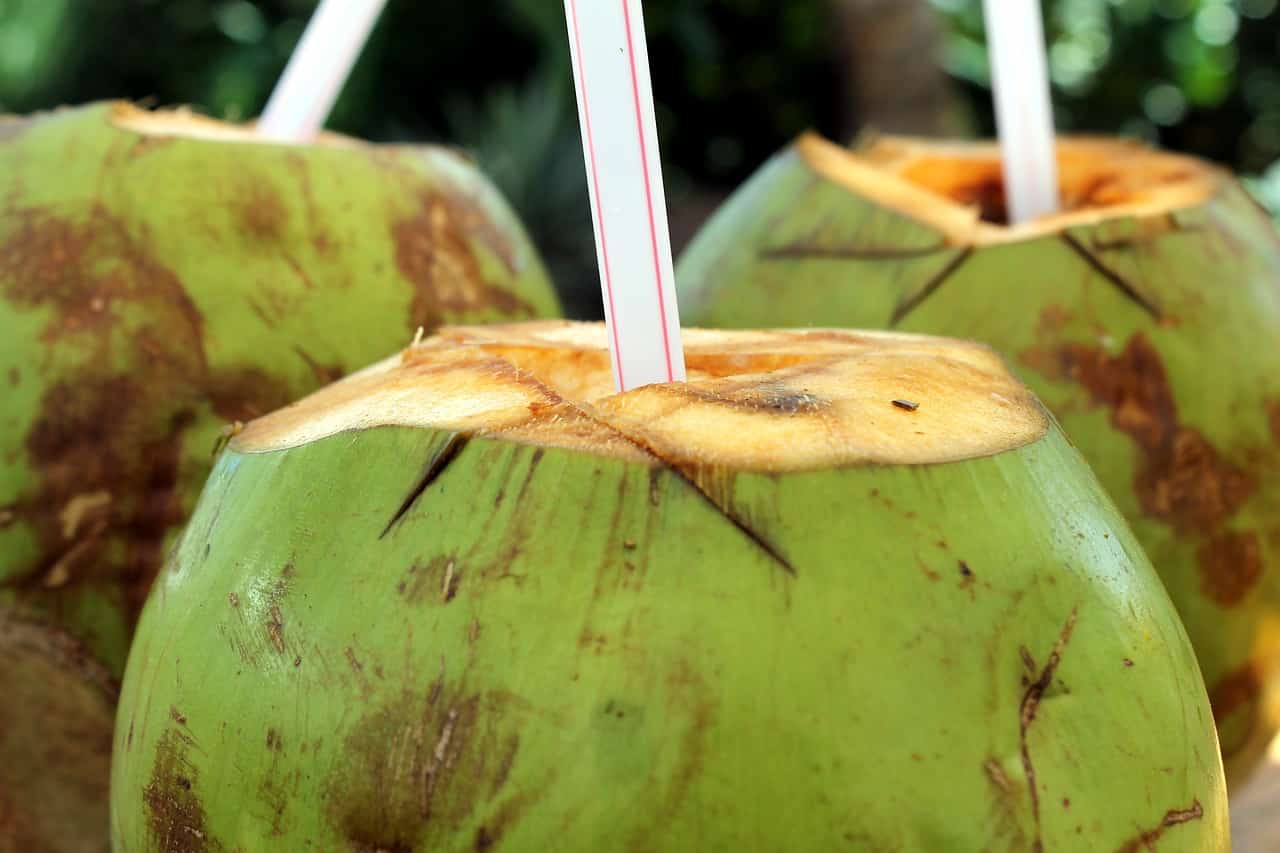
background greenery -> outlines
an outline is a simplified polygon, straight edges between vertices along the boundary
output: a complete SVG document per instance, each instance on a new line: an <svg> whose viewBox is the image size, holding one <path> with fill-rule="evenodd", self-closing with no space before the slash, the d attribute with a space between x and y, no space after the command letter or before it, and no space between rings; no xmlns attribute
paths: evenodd
<svg viewBox="0 0 1280 853"><path fill-rule="evenodd" d="M980 0L644 0L675 240L684 240L721 198L787 140L808 126L845 139L866 124L967 135L993 132ZM392 0L333 115L330 127L373 140L443 140L470 149L519 209L555 272L573 314L598 314L594 256L560 0ZM1131 134L1223 162L1251 176L1259 196L1280 208L1280 90L1280 17L1276 0L1048 0L1044 2L1059 125L1065 129ZM314 0L0 0L0 112L26 112L102 98L126 97L160 105L185 103L227 118L250 118L259 112L315 5ZM930 96L913 91L910 113L885 110L908 80L923 80ZM935 60L948 74L929 76Z"/></svg>

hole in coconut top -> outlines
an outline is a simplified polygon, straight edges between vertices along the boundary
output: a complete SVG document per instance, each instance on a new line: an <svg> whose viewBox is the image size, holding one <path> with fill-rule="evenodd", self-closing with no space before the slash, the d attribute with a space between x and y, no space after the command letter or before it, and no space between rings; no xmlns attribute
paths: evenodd
<svg viewBox="0 0 1280 853"><path fill-rule="evenodd" d="M647 386L624 393L615 392L603 324L543 322L501 326L449 328L381 363L249 425L232 443L241 452L264 452L297 446L348 430L390 425L419 426L631 459L661 459L676 466L713 465L732 469L777 471L815 469L854 464L923 464L986 456L1020 447L1042 437L1049 425L1041 406L992 351L978 344L916 335L838 331L729 331L683 330L689 381Z"/></svg>
<svg viewBox="0 0 1280 853"><path fill-rule="evenodd" d="M263 138L250 124L233 124L206 117L185 108L152 111L141 109L127 102L112 103L110 121L115 127L149 137L199 140L213 142L270 145L289 145L276 140ZM328 147L356 147L362 145L360 141L334 133L323 131L308 142L295 144Z"/></svg>
<svg viewBox="0 0 1280 853"><path fill-rule="evenodd" d="M956 143L897 137L879 137L855 150L844 149L811 134L801 138L798 149L809 165L830 179L943 232L952 242L980 244L1022 239L1115 217L1164 215L1204 202L1218 191L1227 177L1219 168L1189 157L1158 151L1136 141L1093 138L1059 138L1057 148L1061 212L1032 222L1010 227L999 147L993 143Z"/></svg>

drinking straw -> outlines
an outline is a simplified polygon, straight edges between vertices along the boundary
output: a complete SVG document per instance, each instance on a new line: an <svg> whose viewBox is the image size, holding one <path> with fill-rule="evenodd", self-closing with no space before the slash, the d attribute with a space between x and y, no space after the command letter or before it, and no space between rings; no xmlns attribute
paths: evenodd
<svg viewBox="0 0 1280 853"><path fill-rule="evenodd" d="M610 350L617 389L624 391L649 384L684 381L685 371L651 81L641 7L639 0L565 0L566 14Z"/></svg>
<svg viewBox="0 0 1280 853"><path fill-rule="evenodd" d="M387 0L323 0L312 17L281 78L271 96L257 127L260 134L270 139L285 142L302 142L313 138L323 125Z"/></svg>
<svg viewBox="0 0 1280 853"><path fill-rule="evenodd" d="M1042 17L1038 0L984 0L984 13L992 71L997 123L1001 144L1010 223L1016 224L1057 212L1060 206L1053 123Z"/></svg>

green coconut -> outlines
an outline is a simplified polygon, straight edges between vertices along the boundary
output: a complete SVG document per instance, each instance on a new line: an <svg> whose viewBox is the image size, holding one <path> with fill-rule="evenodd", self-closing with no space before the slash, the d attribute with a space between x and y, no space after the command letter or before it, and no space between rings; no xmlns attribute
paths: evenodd
<svg viewBox="0 0 1280 853"><path fill-rule="evenodd" d="M678 268L685 321L715 327L842 325L922 331L984 340L1001 351L1058 418L1126 516L1170 592L1196 648L1217 719L1229 777L1242 780L1264 753L1280 718L1268 697L1280 673L1280 469L1280 244L1270 220L1231 176L1205 163L1132 143L1090 139L1065 140L1058 146L1064 213L1020 227L1003 226L1005 196L996 148L883 138L853 153L808 135L770 162L726 204L685 253Z"/></svg>
<svg viewBox="0 0 1280 853"><path fill-rule="evenodd" d="M116 729L111 818L115 850L783 850L1128 851L1227 851L1226 795L1211 712L1190 643L1152 567L1083 461L1027 391L984 346L919 336L845 332L685 332L691 381L614 394L602 327L551 323L453 330L248 426L221 456L192 520L147 603L129 662Z"/></svg>
<svg viewBox="0 0 1280 853"><path fill-rule="evenodd" d="M330 135L311 145L262 144L249 131L180 113L146 113L124 104L103 104L0 122L0 552L0 795L0 849L102 850L107 845L106 787L112 708L135 620L172 534L188 515L212 464L211 452L224 425L262 415L379 357L386 341L449 322L554 316L558 306L541 264L508 207L469 161L445 149L369 145Z"/></svg>

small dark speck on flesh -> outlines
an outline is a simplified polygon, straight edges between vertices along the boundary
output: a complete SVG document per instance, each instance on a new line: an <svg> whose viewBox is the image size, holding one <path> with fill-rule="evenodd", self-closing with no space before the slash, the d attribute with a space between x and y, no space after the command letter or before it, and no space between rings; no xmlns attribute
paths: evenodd
<svg viewBox="0 0 1280 853"><path fill-rule="evenodd" d="M919 408L919 404L911 401L898 399L893 401L892 405L902 410L910 412L916 412Z"/></svg>

